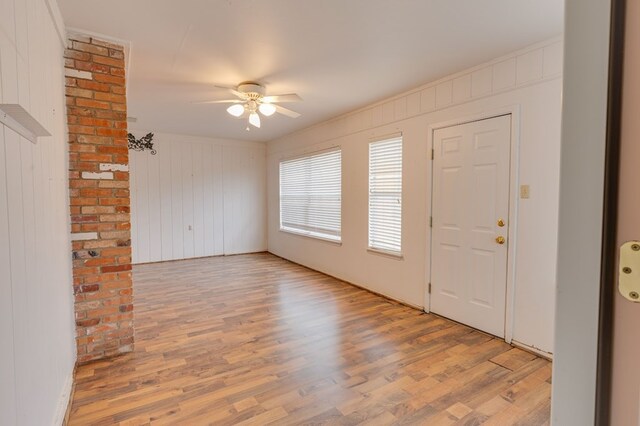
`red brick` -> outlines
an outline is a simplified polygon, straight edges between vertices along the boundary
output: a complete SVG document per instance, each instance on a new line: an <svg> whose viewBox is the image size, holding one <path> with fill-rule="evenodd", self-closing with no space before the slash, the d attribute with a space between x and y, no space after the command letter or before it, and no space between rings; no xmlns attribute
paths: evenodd
<svg viewBox="0 0 640 426"><path fill-rule="evenodd" d="M119 95L108 93L104 93L100 92L102 93L96 93L95 95L95 99L99 100L112 102L125 104L126 100L126 99L124 95Z"/></svg>
<svg viewBox="0 0 640 426"><path fill-rule="evenodd" d="M111 138L102 136L80 135L78 135L77 141L78 143L97 144L112 144L113 140Z"/></svg>
<svg viewBox="0 0 640 426"><path fill-rule="evenodd" d="M103 110L97 110L99 111L95 111L95 117L99 118L115 120L121 120L122 122L126 122L126 114L122 112L118 112L110 110L107 111Z"/></svg>
<svg viewBox="0 0 640 426"><path fill-rule="evenodd" d="M130 264L126 264L126 265L106 266L101 267L101 272L105 273L109 272L113 272L128 271L132 269L132 265Z"/></svg>
<svg viewBox="0 0 640 426"><path fill-rule="evenodd" d="M115 224L111 223L86 223L81 225L81 232L95 232L108 231L115 230Z"/></svg>
<svg viewBox="0 0 640 426"><path fill-rule="evenodd" d="M90 53L98 55L107 56L109 55L109 49L105 47L93 45L94 44L89 44L77 41L73 41L72 46L73 50Z"/></svg>
<svg viewBox="0 0 640 426"><path fill-rule="evenodd" d="M99 200L99 204L102 205L128 205L131 203L130 202L129 198L100 198Z"/></svg>
<svg viewBox="0 0 640 426"><path fill-rule="evenodd" d="M109 54L109 56L113 58L124 59L124 52L121 50L110 49Z"/></svg>
<svg viewBox="0 0 640 426"><path fill-rule="evenodd" d="M113 160L110 154L87 153L80 153L80 161L93 162L109 163Z"/></svg>
<svg viewBox="0 0 640 426"><path fill-rule="evenodd" d="M71 107L72 108L67 108L67 113L68 115L87 116L94 116L96 112L87 108Z"/></svg>
<svg viewBox="0 0 640 426"><path fill-rule="evenodd" d="M77 60L84 61L88 61L92 58L90 53L82 52L74 50L66 49L64 54L65 58L75 59Z"/></svg>
<svg viewBox="0 0 640 426"><path fill-rule="evenodd" d="M100 320L97 318L91 318L93 319L88 319L80 320L76 321L76 325L79 327L86 327L98 325Z"/></svg>
<svg viewBox="0 0 640 426"><path fill-rule="evenodd" d="M118 76L114 76L106 74L99 74L95 76L94 75L94 80L103 83L108 83L118 85L125 86L125 79L122 77Z"/></svg>
<svg viewBox="0 0 640 426"><path fill-rule="evenodd" d="M98 216L93 215L95 216L79 215L81 216L72 216L71 219L72 223L90 222L94 222L98 221Z"/></svg>
<svg viewBox="0 0 640 426"><path fill-rule="evenodd" d="M95 133L95 128L93 127L87 126L73 125L69 125L68 128L69 132L72 133L82 134L89 135L94 135Z"/></svg>
<svg viewBox="0 0 640 426"><path fill-rule="evenodd" d="M80 196L85 197L108 197L112 195L113 191L112 189L98 188L88 188L80 190Z"/></svg>
<svg viewBox="0 0 640 426"><path fill-rule="evenodd" d="M92 284L90 285L82 285L81 288L80 292L82 293L95 292L99 290L100 286L97 284Z"/></svg>
<svg viewBox="0 0 640 426"><path fill-rule="evenodd" d="M113 161L114 163L123 164L127 164L129 163L129 159L128 152L127 153L121 154L113 154ZM120 147L123 148L127 148L125 147Z"/></svg>
<svg viewBox="0 0 640 426"><path fill-rule="evenodd" d="M96 129L96 133L101 136L126 137L127 135L127 131L123 129L103 128L102 127Z"/></svg>
<svg viewBox="0 0 640 426"><path fill-rule="evenodd" d="M84 107L99 109L110 109L110 104L107 102L92 100L81 98L77 98L76 101L76 105Z"/></svg>
<svg viewBox="0 0 640 426"><path fill-rule="evenodd" d="M128 148L126 147L116 146L112 146L102 145L104 146L99 146L97 150L101 153L120 154L128 154Z"/></svg>
<svg viewBox="0 0 640 426"><path fill-rule="evenodd" d="M111 86L111 92L115 94L125 95L126 93L126 88L123 86Z"/></svg>
<svg viewBox="0 0 640 426"><path fill-rule="evenodd" d="M84 89L87 89L98 92L111 92L111 86L107 84L101 83L91 80L77 80L77 86Z"/></svg>
<svg viewBox="0 0 640 426"><path fill-rule="evenodd" d="M94 55L93 60L95 63L107 65L111 67L120 68L124 68L124 59L122 58L105 57L101 56L95 56Z"/></svg>
<svg viewBox="0 0 640 426"><path fill-rule="evenodd" d="M74 179L69 181L70 188L77 188L96 187L98 183L98 182L94 180L93 180Z"/></svg>
<svg viewBox="0 0 640 426"><path fill-rule="evenodd" d="M115 258L113 257L102 257L98 258L88 259L84 260L84 265L87 266L100 266L109 265L115 263Z"/></svg>
<svg viewBox="0 0 640 426"><path fill-rule="evenodd" d="M82 125L88 126L103 127L113 127L114 123L112 120L100 119L89 117L81 117L79 118L78 119L78 123Z"/></svg>
<svg viewBox="0 0 640 426"><path fill-rule="evenodd" d="M96 150L96 146L92 145L74 143L76 144L71 144L68 149L72 152L95 152Z"/></svg>
<svg viewBox="0 0 640 426"><path fill-rule="evenodd" d="M119 111L126 112L126 104L119 104L113 103L112 102L111 107L114 111Z"/></svg>
<svg viewBox="0 0 640 426"><path fill-rule="evenodd" d="M97 202L97 198L89 198L75 197L70 200L71 205L82 206L91 205L95 205Z"/></svg>
<svg viewBox="0 0 640 426"><path fill-rule="evenodd" d="M69 96L88 98L93 98L94 94L95 93L91 90L83 89L75 87L67 87L65 90L66 95Z"/></svg>
<svg viewBox="0 0 640 426"><path fill-rule="evenodd" d="M125 248L106 249L101 253L105 256L112 256L125 255L129 255L131 251L131 248L127 247Z"/></svg>

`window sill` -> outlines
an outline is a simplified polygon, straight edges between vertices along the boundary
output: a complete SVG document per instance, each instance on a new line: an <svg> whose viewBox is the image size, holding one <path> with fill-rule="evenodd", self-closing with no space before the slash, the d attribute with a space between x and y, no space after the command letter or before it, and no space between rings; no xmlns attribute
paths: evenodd
<svg viewBox="0 0 640 426"><path fill-rule="evenodd" d="M383 256L392 258L398 260L404 260L404 257L402 253L395 252L379 249L368 247L367 250L370 253Z"/></svg>
<svg viewBox="0 0 640 426"><path fill-rule="evenodd" d="M293 230L280 228L279 231L285 233L301 237L305 237L339 246L343 245L341 240L339 240L320 236L309 233L303 232L298 232Z"/></svg>

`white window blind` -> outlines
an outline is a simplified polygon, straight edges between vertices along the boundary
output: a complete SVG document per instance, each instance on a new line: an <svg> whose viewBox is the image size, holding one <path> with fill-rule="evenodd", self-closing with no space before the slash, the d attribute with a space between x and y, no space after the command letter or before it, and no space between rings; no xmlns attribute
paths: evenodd
<svg viewBox="0 0 640 426"><path fill-rule="evenodd" d="M402 195L402 136L369 143L369 248L400 254L401 250Z"/></svg>
<svg viewBox="0 0 640 426"><path fill-rule="evenodd" d="M341 241L341 150L335 150L280 162L280 229L310 236L324 238L336 241Z"/></svg>

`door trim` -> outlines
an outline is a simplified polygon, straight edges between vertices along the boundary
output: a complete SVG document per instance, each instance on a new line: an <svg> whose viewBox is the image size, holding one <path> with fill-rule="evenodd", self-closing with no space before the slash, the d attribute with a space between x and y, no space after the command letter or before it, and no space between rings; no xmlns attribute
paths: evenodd
<svg viewBox="0 0 640 426"><path fill-rule="evenodd" d="M607 121L605 151L603 210L599 312L598 333L595 416L595 425L608 425L611 417L612 366L612 358L614 322L614 299L617 288L616 282L617 260L617 229L621 128L622 93L626 7L626 0L611 0L609 54L608 93L607 102Z"/></svg>
<svg viewBox="0 0 640 426"><path fill-rule="evenodd" d="M520 138L520 104L512 105L468 116L453 119L429 125L427 136L427 151L430 156L433 149L434 132L439 129L509 115L511 116L511 128L509 174L509 218L507 262L505 317L505 342L511 343L513 335L515 292L515 278L516 270L515 263L517 235L518 190L519 186L518 169ZM429 292L429 283L431 282L432 246L431 226L427 226L426 251L427 255L426 264L429 268L425 272L424 303L424 312L430 312L431 298ZM427 224L432 216L433 206L433 159L428 164L429 169L427 175L430 180L427 186L430 191L427 209Z"/></svg>

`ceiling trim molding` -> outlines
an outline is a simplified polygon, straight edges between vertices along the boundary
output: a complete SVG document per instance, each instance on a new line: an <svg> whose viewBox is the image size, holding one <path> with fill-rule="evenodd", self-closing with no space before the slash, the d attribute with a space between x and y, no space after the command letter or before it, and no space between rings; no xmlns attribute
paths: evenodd
<svg viewBox="0 0 640 426"><path fill-rule="evenodd" d="M554 44L560 42L564 42L564 36L561 34L535 43L474 66L461 70L440 78L391 96L376 101L327 119L321 121L303 128L286 134L271 140L267 140L267 143L302 134L343 119L380 106L398 99L403 98L429 88L435 87L442 83L453 80L457 78L489 66L492 66L516 57ZM551 79L547 78L522 85L522 87L533 84L537 84ZM560 78L559 74L551 78Z"/></svg>
<svg viewBox="0 0 640 426"><path fill-rule="evenodd" d="M56 0L44 0L54 25L56 31L63 47L66 46L66 33L64 21L61 13L60 9Z"/></svg>

